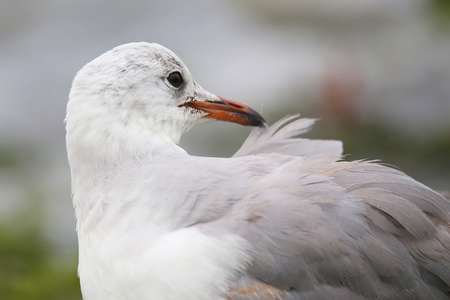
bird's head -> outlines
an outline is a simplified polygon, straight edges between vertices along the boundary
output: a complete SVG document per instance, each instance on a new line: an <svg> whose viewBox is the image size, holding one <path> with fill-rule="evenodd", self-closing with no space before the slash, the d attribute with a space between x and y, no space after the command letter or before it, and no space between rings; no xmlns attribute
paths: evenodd
<svg viewBox="0 0 450 300"><path fill-rule="evenodd" d="M162 140L177 143L183 133L195 125L210 120L219 120L254 126L265 126L265 122L261 115L246 105L219 97L205 90L196 83L184 63L171 51L160 45L141 42L122 45L107 52L85 65L76 75L70 92L66 118L67 141L69 149L83 148L84 155L90 156L99 151L99 145L112 153L120 153L127 147L139 152L139 142L151 137L153 146ZM141 142L141 147L152 147Z"/></svg>

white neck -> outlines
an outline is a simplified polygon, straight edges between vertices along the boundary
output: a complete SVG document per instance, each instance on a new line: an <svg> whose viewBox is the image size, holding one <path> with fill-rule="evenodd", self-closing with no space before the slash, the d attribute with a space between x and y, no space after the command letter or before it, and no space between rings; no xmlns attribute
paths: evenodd
<svg viewBox="0 0 450 300"><path fill-rule="evenodd" d="M95 128L91 129L87 126L83 127L77 131L72 128L68 122L67 131L67 140L68 158L71 169L73 200L76 212L77 220L88 220L87 216L93 216L94 207L99 204L99 197L96 193L108 179L120 172L123 168L143 163L150 163L181 155L186 155L185 151L175 144L180 137L157 134L151 131L136 127L133 131L130 127L134 125L129 123L127 128L117 128L122 125L111 128L100 129L101 124L97 124ZM81 224L77 224L78 229Z"/></svg>

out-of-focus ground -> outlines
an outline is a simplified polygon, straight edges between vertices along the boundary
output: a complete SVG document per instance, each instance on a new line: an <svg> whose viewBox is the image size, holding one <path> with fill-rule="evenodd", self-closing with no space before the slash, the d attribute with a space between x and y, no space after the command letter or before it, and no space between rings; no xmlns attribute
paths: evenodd
<svg viewBox="0 0 450 300"><path fill-rule="evenodd" d="M348 159L378 158L401 169L416 179L437 190L450 190L450 2L446 0L368 0L362 1L340 0L315 1L311 0L181 1L57 0L0 0L0 299L80 299L76 270L76 233L70 194L70 179L65 150L63 118L71 81L82 65L115 46L126 42L139 41L157 42L170 48L184 60L199 83L211 92L249 104L260 111L271 124L285 115L299 112L306 117L322 118L308 137L343 139ZM196 128L182 139L182 145L190 154L201 155L231 156L250 130L233 124L218 123Z"/></svg>

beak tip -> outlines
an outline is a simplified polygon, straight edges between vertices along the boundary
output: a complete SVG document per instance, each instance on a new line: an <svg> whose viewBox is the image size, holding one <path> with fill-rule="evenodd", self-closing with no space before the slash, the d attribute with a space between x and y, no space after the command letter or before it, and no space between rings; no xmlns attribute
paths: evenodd
<svg viewBox="0 0 450 300"><path fill-rule="evenodd" d="M255 117L250 119L248 125L248 126L252 126L259 127L267 128L268 126L266 122L262 116L258 117Z"/></svg>

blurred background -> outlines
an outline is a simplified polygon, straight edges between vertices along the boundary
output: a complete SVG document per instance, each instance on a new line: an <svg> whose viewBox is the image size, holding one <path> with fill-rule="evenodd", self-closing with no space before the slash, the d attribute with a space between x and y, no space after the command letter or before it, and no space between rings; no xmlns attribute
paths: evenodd
<svg viewBox="0 0 450 300"><path fill-rule="evenodd" d="M244 102L262 113L270 124L287 114L301 113L303 117L321 118L314 129L307 137L344 140L347 159L380 159L399 168L418 180L437 190L450 191L450 0L322 0L157 1L81 0L0 0L0 299L81 299L76 272L77 248L74 217L70 195L70 176L66 157L63 122L67 98L73 77L84 64L117 45L135 41L157 42L171 49L183 59L198 82L206 89L224 97ZM217 123L196 128L182 139L182 146L193 155L232 156L250 130L234 124Z"/></svg>

